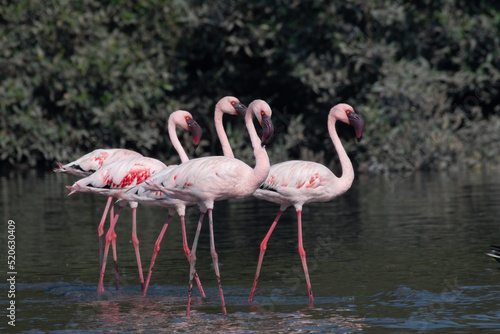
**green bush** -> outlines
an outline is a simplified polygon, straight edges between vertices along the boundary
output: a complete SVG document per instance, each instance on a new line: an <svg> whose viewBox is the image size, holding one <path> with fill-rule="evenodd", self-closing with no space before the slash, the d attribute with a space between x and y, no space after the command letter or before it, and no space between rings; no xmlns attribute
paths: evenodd
<svg viewBox="0 0 500 334"><path fill-rule="evenodd" d="M272 162L298 158L316 160L336 169L336 155L326 130L326 114L335 103L351 103L366 121L366 133L358 144L348 127L339 127L345 147L359 170L372 173L485 165L499 166L498 128L500 121L500 63L499 48L500 9L496 1L361 1L285 1L260 0L245 2L232 0L118 1L40 1L19 0L15 2L4 1L0 7L0 110L0 165L51 167L57 161L67 162L96 148L107 147L129 148L170 163L178 161L166 135L166 119L176 109L188 109L206 130L200 147L196 150L182 133L189 155L220 154L212 123L214 105L223 95L234 95L247 104L258 97L268 101L275 111L276 136L268 148ZM237 155L246 161L253 161L238 121L231 120L229 134Z"/></svg>

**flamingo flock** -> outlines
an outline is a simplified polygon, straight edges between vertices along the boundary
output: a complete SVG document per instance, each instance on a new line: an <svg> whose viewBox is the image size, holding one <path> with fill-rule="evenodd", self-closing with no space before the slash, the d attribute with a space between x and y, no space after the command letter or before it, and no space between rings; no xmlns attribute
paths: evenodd
<svg viewBox="0 0 500 334"><path fill-rule="evenodd" d="M248 301L252 303L268 241L282 214L290 206L294 206L297 214L298 248L308 289L309 307L313 307L313 296L302 238L302 208L305 203L330 201L346 192L351 186L354 179L353 166L340 140L335 127L337 120L350 125L354 128L357 139L361 138L364 128L364 122L351 106L341 103L331 108L327 120L327 128L342 167L342 174L339 178L323 165L308 161L285 161L271 166L265 146L274 131L271 107L264 100L255 100L246 107L234 96L226 96L215 105L214 122L224 155L199 158L190 160L180 142L176 132L177 126L191 133L194 145L198 145L203 131L189 112L182 110L175 111L170 116L168 122L169 137L181 161L179 165L167 166L159 160L143 156L136 152L123 149L101 149L91 152L68 164L58 164L55 172L83 177L72 185L67 187L70 191L69 195L82 192L89 192L107 197L107 203L98 226L99 248L99 279L97 293L104 292L104 277L110 245L113 253L116 289L119 289L119 282L115 228L122 209L128 204L132 210L132 242L135 250L142 295L146 296L154 265L160 250L161 243L172 217L176 214L180 217L184 252L189 262L189 283L186 315L190 314L193 285L195 281L202 298L205 294L195 268L197 247L204 216L208 213L210 239L210 250L220 296L222 313L227 314L215 244L213 212L215 202L230 199L239 199L253 196L259 199L281 204L277 215L260 245L260 252L255 276ZM159 206L168 209L168 215L155 244L148 274L144 281L137 231L136 210L139 204L146 206ZM255 163L253 167L235 158L223 126L223 114L240 116L244 121L252 145ZM198 223L191 249L188 245L185 222L186 206L197 205L200 212ZM109 212L109 230L104 235L104 225ZM254 124L254 118L262 129L260 138ZM115 197L119 206L115 215L113 201Z"/></svg>

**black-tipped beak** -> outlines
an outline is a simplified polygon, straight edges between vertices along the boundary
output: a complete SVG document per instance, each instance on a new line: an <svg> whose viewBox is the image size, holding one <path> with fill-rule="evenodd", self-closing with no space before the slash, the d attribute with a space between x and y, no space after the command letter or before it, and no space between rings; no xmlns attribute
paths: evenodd
<svg viewBox="0 0 500 334"><path fill-rule="evenodd" d="M201 127L199 126L197 122L192 119L190 119L187 121L188 127L188 131L192 134L193 138L193 141L194 145L198 145L200 141L203 131Z"/></svg>
<svg viewBox="0 0 500 334"><path fill-rule="evenodd" d="M264 146L268 141L270 139L274 132L274 127L270 117L269 118L266 114L262 115L262 120L261 124L263 129L263 132L261 141L261 145Z"/></svg>
<svg viewBox="0 0 500 334"><path fill-rule="evenodd" d="M361 139L364 129L364 122L359 115L352 111L348 114L349 124L354 128L356 135L357 139Z"/></svg>
<svg viewBox="0 0 500 334"><path fill-rule="evenodd" d="M247 108L244 104L240 103L236 103L235 105L234 103L234 107L238 116L243 119L245 118L245 113L246 115Z"/></svg>

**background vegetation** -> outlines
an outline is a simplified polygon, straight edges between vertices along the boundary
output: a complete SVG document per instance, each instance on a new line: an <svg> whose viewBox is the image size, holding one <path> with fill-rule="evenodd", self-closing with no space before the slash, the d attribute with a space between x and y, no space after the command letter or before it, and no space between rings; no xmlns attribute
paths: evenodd
<svg viewBox="0 0 500 334"><path fill-rule="evenodd" d="M188 143L188 152L197 156L219 153L212 122L214 104L224 95L234 95L247 104L255 98L263 98L274 108L275 140L268 146L272 163L294 158L317 160L335 168L336 155L326 130L326 114L338 102L350 102L366 122L366 132L358 143L348 127L340 127L345 147L359 170L372 173L479 166L498 166L500 127L500 5L498 1L436 0L395 1L338 0L328 1L271 0L240 1L232 0L142 0L61 0L53 1L31 0L1 1L0 11L0 165L5 168L21 166L53 167L56 161L67 162L97 148L108 147L130 148L167 162L176 162L166 132L166 121L170 112L179 109L189 110L205 129L204 140L196 150ZM238 156L248 160L251 155L246 136L238 121L229 123L228 131Z"/></svg>

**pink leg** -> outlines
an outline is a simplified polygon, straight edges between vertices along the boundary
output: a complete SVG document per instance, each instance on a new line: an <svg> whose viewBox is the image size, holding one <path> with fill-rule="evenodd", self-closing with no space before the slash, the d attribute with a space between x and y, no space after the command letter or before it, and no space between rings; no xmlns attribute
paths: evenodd
<svg viewBox="0 0 500 334"><path fill-rule="evenodd" d="M119 278L117 260L116 239L117 235L115 234L117 233L113 233L112 246L114 263L115 273L115 282L116 290L119 290L120 287L119 282Z"/></svg>
<svg viewBox="0 0 500 334"><path fill-rule="evenodd" d="M113 252L114 265L115 271L115 282L116 290L119 290L120 286L119 281L118 267L117 262L117 257L116 240L117 236L114 230L113 231L112 240L111 244ZM114 208L115 207L111 206L110 217L114 217Z"/></svg>
<svg viewBox="0 0 500 334"><path fill-rule="evenodd" d="M140 280L141 287L141 291L144 291L144 280L141 261L139 247L139 241L137 237L136 218L136 208L132 208L133 221L132 224L132 240L135 250L138 268Z"/></svg>
<svg viewBox="0 0 500 334"><path fill-rule="evenodd" d="M104 278L104 274L106 266L108 254L109 252L109 246L112 241L116 236L114 232L114 230L115 226L120 214L122 207L120 207L117 214L114 218L111 219L111 222L110 227L106 235L106 242L103 259L103 263L101 267L100 273L100 277L98 285L97 292L100 293L104 292L103 282Z"/></svg>
<svg viewBox="0 0 500 334"><path fill-rule="evenodd" d="M100 222L98 227L99 245L99 252L100 268L101 268L103 260L103 246L104 230L104 226L105 222L108 212L109 209L112 204L113 197L111 196L109 197Z"/></svg>
<svg viewBox="0 0 500 334"><path fill-rule="evenodd" d="M189 281L188 300L186 314L190 315L191 298L193 282L194 273L194 269L196 261L196 251L199 237L202 225L204 214L204 212L201 212L195 236L193 243L192 249L190 255L190 276Z"/></svg>
<svg viewBox="0 0 500 334"><path fill-rule="evenodd" d="M297 210L298 230L298 247L299 255L300 255L303 267L308 291L309 299L309 307L312 308L313 306L313 297L311 285L307 266L306 259L306 253L303 247L302 234L301 210Z"/></svg>
<svg viewBox="0 0 500 334"><path fill-rule="evenodd" d="M144 288L142 295L144 298L146 295L152 273L156 258L160 249L161 242L163 238L169 223L173 215L169 215L165 223L155 244L152 258L147 278L145 283Z"/></svg>
<svg viewBox="0 0 500 334"><path fill-rule="evenodd" d="M218 256L215 249L214 233L213 228L212 209L208 209L209 218L210 238L211 255L212 255L214 269L215 271L220 295L222 310L223 315L227 315L225 304L221 282L218 261Z"/></svg>
<svg viewBox="0 0 500 334"><path fill-rule="evenodd" d="M250 295L248 299L248 302L253 302L254 295L260 273L261 267L263 260L264 255L267 248L267 244L270 237L279 219L283 212L284 211L280 210L277 215L273 223L262 242L261 241L260 250L258 264L253 284Z"/></svg>
<svg viewBox="0 0 500 334"><path fill-rule="evenodd" d="M188 261L190 260L190 254L191 252L188 246L187 239L186 229L184 216L181 216L182 237L183 239L183 248ZM201 297L206 297L198 275L195 269L194 273L194 277L195 279L200 292Z"/></svg>

